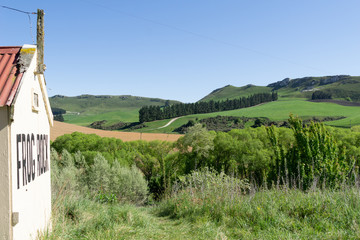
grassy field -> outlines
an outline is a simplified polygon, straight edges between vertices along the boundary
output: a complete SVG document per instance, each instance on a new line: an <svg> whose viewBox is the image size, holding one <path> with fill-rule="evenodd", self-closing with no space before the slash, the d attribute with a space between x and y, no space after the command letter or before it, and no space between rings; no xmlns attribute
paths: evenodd
<svg viewBox="0 0 360 240"><path fill-rule="evenodd" d="M89 95L84 95L73 97L69 97L57 95L49 98L51 106L54 107L62 108L68 111L75 112L97 114L105 112L112 111L116 110L120 108L139 108L145 105L164 105L166 100L157 98L153 98L139 97L127 95L114 96L106 95L99 96ZM178 101L169 100L170 105Z"/></svg>
<svg viewBox="0 0 360 240"><path fill-rule="evenodd" d="M303 99L291 99L285 98L281 100L243 109L212 113L184 116L174 122L168 127L160 129L156 129L157 127L165 125L169 120L154 121L146 124L149 127L136 130L140 132L160 132L164 133L171 132L176 128L186 123L190 120L201 119L210 117L214 117L219 115L224 116L234 116L257 117L266 117L272 120L277 121L287 120L291 113L300 117L305 118L316 116L320 117L331 116L336 117L343 116L347 118L339 120L327 122L325 123L328 125L340 127L348 127L356 125L360 125L360 107L354 107L344 106L332 103L317 103L306 101Z"/></svg>
<svg viewBox="0 0 360 240"><path fill-rule="evenodd" d="M64 115L63 114L65 122L79 125L83 126L87 126L96 121L108 120L107 124L112 124L116 123L120 121L125 122L134 122L138 121L139 112L138 114L139 109L137 108L120 108L119 110L103 113L94 114L88 113L84 113L76 114L68 113Z"/></svg>
<svg viewBox="0 0 360 240"><path fill-rule="evenodd" d="M360 77L346 77L340 81L334 82L330 84L324 84L320 83L329 77L311 77L309 78L295 79L291 80L288 86L282 87L277 90L279 97L278 101L244 109L206 114L191 115L182 117L166 128L157 129L165 124L170 120L156 121L145 124L149 127L137 130L138 132L165 133L170 133L176 128L186 123L190 120L201 119L218 115L227 116L266 117L271 120L278 121L286 120L290 113L305 118L317 116L322 117L330 116L334 117L338 117L342 116L347 118L339 120L325 123L326 124L339 127L348 127L356 125L360 125L360 107L347 107L329 103L315 103L305 101L310 98L314 89L327 91L332 94L333 99L360 100ZM127 95L117 96L102 96L82 95L75 97L55 96L50 98L51 106L66 109L68 113L64 115L65 122L83 126L87 126L96 121L107 120L105 127L119 122L137 122L139 115L138 111L142 106L149 105L163 106L166 104L172 104L177 102L154 98L135 97ZM238 87L229 85L215 90L199 101L206 101L213 100L218 101L248 96L255 93L270 92L272 88L268 87L249 85Z"/></svg>
<svg viewBox="0 0 360 240"><path fill-rule="evenodd" d="M180 118L167 127L159 129L157 129L170 121L169 119L145 123L148 127L132 131L140 132L159 133L170 133L175 129L186 123L190 120L201 119L210 117L214 117L219 115L224 116L266 117L275 121L280 121L288 119L290 113L303 118L307 118L315 116L322 117L331 116L335 117L344 116L344 119L328 122L325 123L328 125L342 127L348 127L356 125L360 125L360 107L355 107L343 106L332 103L317 103L306 101L305 99L295 98L286 98L284 97L277 101L268 103L253 107L235 110L220 112L184 116ZM125 108L119 110L95 115L89 114L90 115L82 114L78 115L72 114L65 114L64 117L66 122L82 126L87 126L95 121L108 120L107 125L121 121L126 122L134 122L138 121L138 108Z"/></svg>
<svg viewBox="0 0 360 240"><path fill-rule="evenodd" d="M318 190L306 193L298 190L264 190L247 195L233 196L233 200L227 200L217 197L215 192L203 200L200 194L192 196L188 193L179 194L154 206L141 207L119 203L109 204L100 203L89 199L76 197L66 197L60 202L53 204L53 221L52 232L46 232L37 240L74 239L106 239L110 240L121 239L208 239L347 239L360 239L360 220L359 189L349 188L335 191L329 190L322 191Z"/></svg>
<svg viewBox="0 0 360 240"><path fill-rule="evenodd" d="M134 122L138 121L138 112L141 107L147 105L165 106L166 100L155 98L138 97L129 95L113 96L105 95L101 96L85 95L74 97L61 96L57 95L49 98L52 107L65 109L68 113L64 115L65 122L71 123L83 126L87 126L96 121L107 120L109 125L120 121L125 122ZM169 100L169 104L177 103L177 101Z"/></svg>

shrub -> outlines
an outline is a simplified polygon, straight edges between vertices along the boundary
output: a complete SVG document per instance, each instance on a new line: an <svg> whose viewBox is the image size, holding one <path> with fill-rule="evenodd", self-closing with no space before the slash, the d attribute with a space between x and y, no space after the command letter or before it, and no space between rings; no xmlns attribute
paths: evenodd
<svg viewBox="0 0 360 240"><path fill-rule="evenodd" d="M270 173L270 179L279 183L297 187L306 190L318 184L328 187L339 187L348 180L354 163L354 159L347 159L345 147L341 147L335 140L331 134L322 123L317 123L311 122L308 126L303 126L302 120L291 115L289 121L292 130L295 138L294 144L287 148L282 144L279 143L277 132L274 127L267 128L269 137L273 146L275 162Z"/></svg>
<svg viewBox="0 0 360 240"><path fill-rule="evenodd" d="M115 194L120 201L125 202L130 202L134 203L139 204L143 203L146 199L148 193L147 184L146 180L145 180L143 175L137 167L133 166L129 169L130 168L121 167L117 160L113 165L111 169L111 179L110 186L111 192Z"/></svg>
<svg viewBox="0 0 360 240"><path fill-rule="evenodd" d="M91 167L89 173L89 179L88 184L89 188L93 195L97 196L99 194L114 194L120 202L130 202L138 204L142 203L145 201L147 194L147 183L143 176L143 174L134 166L130 168L121 167L119 163L116 160L111 167L109 163L100 153L94 158L94 163Z"/></svg>
<svg viewBox="0 0 360 240"><path fill-rule="evenodd" d="M95 156L93 165L90 167L88 179L89 179L88 184L90 190L94 193L101 192L108 193L110 190L110 166L106 159L99 153Z"/></svg>
<svg viewBox="0 0 360 240"><path fill-rule="evenodd" d="M67 150L63 150L60 156L54 149L51 149L51 172L52 192L55 199L63 194L70 193L68 194L73 194L79 190L78 178L79 174L79 170L74 165L74 161L72 156Z"/></svg>
<svg viewBox="0 0 360 240"><path fill-rule="evenodd" d="M83 155L79 152L72 155L67 150L63 150L60 156L54 149L51 149L52 179L52 186L55 199L56 198L61 196L64 192L74 195L90 193L90 196L101 202L109 202L113 201L114 197L119 201L140 204L144 202L148 194L147 186L147 182L139 169L135 166L129 168L127 167L121 167L119 162L115 161L111 166L105 158L99 153L94 157L92 166L88 166Z"/></svg>
<svg viewBox="0 0 360 240"><path fill-rule="evenodd" d="M219 174L206 168L199 171L195 171L185 176L179 177L179 181L174 184L172 197L166 201L162 207L162 213L172 214L173 216L178 217L205 215L217 221L221 221L226 214L223 209L231 208L237 204L237 199L250 190L250 186L247 180L242 180L227 175L222 172Z"/></svg>

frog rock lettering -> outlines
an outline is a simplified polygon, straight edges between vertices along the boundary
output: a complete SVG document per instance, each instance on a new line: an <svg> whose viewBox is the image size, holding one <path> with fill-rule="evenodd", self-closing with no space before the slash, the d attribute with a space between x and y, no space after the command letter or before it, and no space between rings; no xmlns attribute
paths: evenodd
<svg viewBox="0 0 360 240"><path fill-rule="evenodd" d="M40 176L49 170L48 141L48 135L44 134L17 134L16 137L17 173L17 189L30 183L36 179L36 177Z"/></svg>

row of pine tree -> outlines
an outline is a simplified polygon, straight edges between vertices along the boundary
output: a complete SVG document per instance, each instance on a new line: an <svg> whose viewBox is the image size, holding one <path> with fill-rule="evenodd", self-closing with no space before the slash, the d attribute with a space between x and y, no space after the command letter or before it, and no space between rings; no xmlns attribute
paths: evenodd
<svg viewBox="0 0 360 240"><path fill-rule="evenodd" d="M270 93L262 93L254 94L250 96L236 99L228 99L224 101L214 101L212 100L207 102L185 103L180 103L167 106L146 106L142 107L139 111L139 121L140 123L172 118L182 116L193 114L208 113L224 111L244 108L254 106L263 103L277 100L278 96L276 92Z"/></svg>

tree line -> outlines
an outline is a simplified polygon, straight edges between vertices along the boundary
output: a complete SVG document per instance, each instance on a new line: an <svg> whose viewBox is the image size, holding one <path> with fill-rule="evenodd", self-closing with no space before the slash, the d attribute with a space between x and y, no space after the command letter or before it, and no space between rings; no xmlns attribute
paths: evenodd
<svg viewBox="0 0 360 240"><path fill-rule="evenodd" d="M208 113L224 111L244 108L254 106L263 103L277 100L278 96L276 92L270 93L260 93L254 94L250 96L236 99L228 99L224 101L216 101L212 100L207 102L185 103L180 103L162 107L158 106L143 106L139 111L139 121L140 123L171 118L187 115L193 114Z"/></svg>
<svg viewBox="0 0 360 240"><path fill-rule="evenodd" d="M321 99L330 99L332 98L331 93L326 92L322 91L316 91L312 94L312 98L311 98L312 100Z"/></svg>
<svg viewBox="0 0 360 240"><path fill-rule="evenodd" d="M64 122L63 114L66 114L66 110L61 108L52 107L51 109L54 117L54 120L62 122Z"/></svg>

